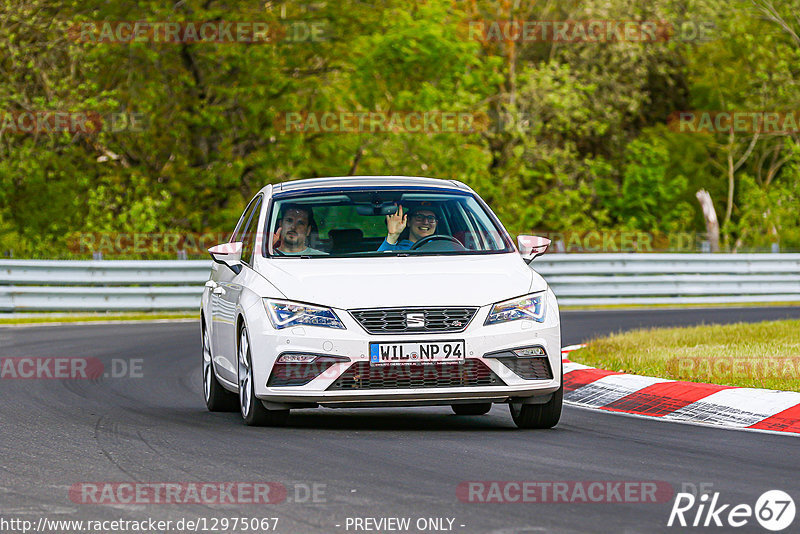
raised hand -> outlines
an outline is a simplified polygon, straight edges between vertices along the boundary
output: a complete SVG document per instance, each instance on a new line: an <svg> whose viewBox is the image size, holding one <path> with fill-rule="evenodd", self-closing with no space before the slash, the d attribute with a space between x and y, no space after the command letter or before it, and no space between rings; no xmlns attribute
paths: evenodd
<svg viewBox="0 0 800 534"><path fill-rule="evenodd" d="M400 204L396 213L386 216L386 221L388 233L387 240L388 244L396 244L399 238L399 236L406 227L407 219L407 214L403 215L403 208Z"/></svg>
<svg viewBox="0 0 800 534"><path fill-rule="evenodd" d="M272 248L274 249L277 243L280 241L281 231L282 228L279 226L272 236Z"/></svg>

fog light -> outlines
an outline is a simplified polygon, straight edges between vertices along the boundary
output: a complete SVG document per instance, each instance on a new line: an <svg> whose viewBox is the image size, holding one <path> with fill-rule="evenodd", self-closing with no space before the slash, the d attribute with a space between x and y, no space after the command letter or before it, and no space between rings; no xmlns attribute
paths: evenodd
<svg viewBox="0 0 800 534"><path fill-rule="evenodd" d="M317 359L317 355L305 354L284 354L278 358L277 363L310 363Z"/></svg>
<svg viewBox="0 0 800 534"><path fill-rule="evenodd" d="M278 357L267 382L267 387L300 386L305 385L323 373L337 363L350 362L349 358L342 356L307 354L301 353L285 353Z"/></svg>
<svg viewBox="0 0 800 534"><path fill-rule="evenodd" d="M547 356L546 351L540 346L535 346L533 347L529 347L518 349L516 349L513 351L519 358Z"/></svg>

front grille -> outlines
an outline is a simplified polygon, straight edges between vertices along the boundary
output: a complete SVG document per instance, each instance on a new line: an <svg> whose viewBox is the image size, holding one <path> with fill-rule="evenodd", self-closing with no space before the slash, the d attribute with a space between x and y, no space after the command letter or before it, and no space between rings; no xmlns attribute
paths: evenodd
<svg viewBox="0 0 800 534"><path fill-rule="evenodd" d="M267 383L267 387L294 386L301 386L306 384L324 372L337 362L333 361L320 361L322 362L302 363L276 363L273 367L272 371Z"/></svg>
<svg viewBox="0 0 800 534"><path fill-rule="evenodd" d="M547 357L519 358L511 356L496 358L517 375L524 379L539 380L552 379L553 377L551 368Z"/></svg>
<svg viewBox="0 0 800 534"><path fill-rule="evenodd" d="M435 308L387 308L350 310L351 314L369 334L405 334L426 333L459 332L464 330L477 312L477 308L471 307L439 307ZM415 318L424 320L424 326ZM415 322L420 323L418 327L414 327Z"/></svg>
<svg viewBox="0 0 800 534"><path fill-rule="evenodd" d="M474 386L505 386L504 382L482 362L476 359L467 359L461 364L370 365L367 361L356 362L332 384L328 388L328 390L361 390L423 388L440 388Z"/></svg>

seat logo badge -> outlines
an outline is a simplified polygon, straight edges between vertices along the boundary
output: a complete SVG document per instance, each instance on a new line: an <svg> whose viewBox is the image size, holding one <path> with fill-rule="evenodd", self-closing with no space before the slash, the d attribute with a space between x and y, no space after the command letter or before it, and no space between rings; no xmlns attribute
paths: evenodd
<svg viewBox="0 0 800 534"><path fill-rule="evenodd" d="M425 328L425 318L424 313L406 313L406 326L409 328Z"/></svg>

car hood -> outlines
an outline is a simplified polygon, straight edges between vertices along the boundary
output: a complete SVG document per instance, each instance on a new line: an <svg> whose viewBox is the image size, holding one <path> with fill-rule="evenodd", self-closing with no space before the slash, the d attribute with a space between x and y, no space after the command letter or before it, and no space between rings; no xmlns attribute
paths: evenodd
<svg viewBox="0 0 800 534"><path fill-rule="evenodd" d="M481 256L454 256L346 258L258 258L257 270L289 299L344 309L372 307L430 306L482 306L531 292L543 290L547 287L543 279L528 267L517 253Z"/></svg>

